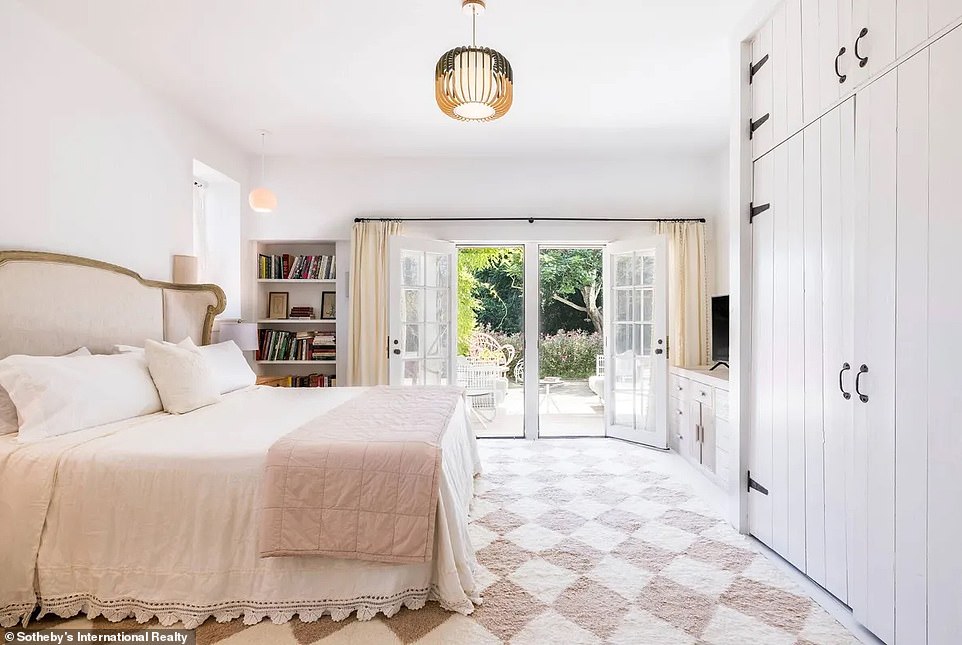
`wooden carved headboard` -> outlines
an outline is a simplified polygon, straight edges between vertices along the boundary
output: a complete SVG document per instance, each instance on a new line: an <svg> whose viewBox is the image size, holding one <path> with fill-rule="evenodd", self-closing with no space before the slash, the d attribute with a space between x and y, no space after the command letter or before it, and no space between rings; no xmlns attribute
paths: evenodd
<svg viewBox="0 0 962 645"><path fill-rule="evenodd" d="M61 355L84 345L93 353L109 353L115 344L142 345L146 339L178 341L189 335L197 344L209 344L215 316L225 310L226 302L223 290L214 284L183 285L143 279L140 275L126 268L86 258L50 253L26 251L0 251L0 359L12 354Z"/></svg>

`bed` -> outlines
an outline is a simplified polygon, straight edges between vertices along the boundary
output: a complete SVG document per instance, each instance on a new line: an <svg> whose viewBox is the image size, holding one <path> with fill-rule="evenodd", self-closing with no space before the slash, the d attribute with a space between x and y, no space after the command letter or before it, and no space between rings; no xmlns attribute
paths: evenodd
<svg viewBox="0 0 962 645"><path fill-rule="evenodd" d="M180 621L192 628L212 616L221 622L241 617L249 624L267 617L278 623L296 615L307 622L329 613L336 621L356 612L360 619L393 614L403 606L415 609L434 599L451 611L470 613L480 600L474 575L476 563L466 526L474 475L480 471L477 447L461 402L444 434L433 556L429 562L399 564L321 557L258 557L258 499L267 451L280 437L365 392L365 388L294 389L249 387L224 396L220 402L184 415L152 414L87 429L33 443L18 443L14 435L0 435L0 621L8 627L38 614L105 616L109 620L158 618L163 625ZM210 285L179 286L147 281L119 267L65 256L21 252L0 254L0 359L15 352L54 356L82 346L105 353L116 343L137 345L148 339L175 340L184 334L208 343L214 316L223 309L223 292Z"/></svg>

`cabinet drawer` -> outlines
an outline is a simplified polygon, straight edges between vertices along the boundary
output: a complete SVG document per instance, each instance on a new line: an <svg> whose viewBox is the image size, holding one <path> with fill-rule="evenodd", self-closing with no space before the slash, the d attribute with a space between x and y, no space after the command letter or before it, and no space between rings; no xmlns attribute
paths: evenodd
<svg viewBox="0 0 962 645"><path fill-rule="evenodd" d="M714 407L714 401L713 392L714 388L697 382L691 382L689 385L689 389L691 400L699 402L709 407Z"/></svg>
<svg viewBox="0 0 962 645"><path fill-rule="evenodd" d="M669 374L669 395L680 400L685 401L690 400L690 379L673 374Z"/></svg>
<svg viewBox="0 0 962 645"><path fill-rule="evenodd" d="M716 418L726 420L730 420L729 407L729 393L730 392L716 388L714 390L714 406Z"/></svg>

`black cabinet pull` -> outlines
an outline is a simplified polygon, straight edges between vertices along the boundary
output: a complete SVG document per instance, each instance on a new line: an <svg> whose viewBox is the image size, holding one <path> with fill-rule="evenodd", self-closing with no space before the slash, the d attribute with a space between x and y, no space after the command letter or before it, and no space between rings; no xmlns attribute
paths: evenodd
<svg viewBox="0 0 962 645"><path fill-rule="evenodd" d="M856 377L855 386L855 390L859 397L860 401L864 403L868 402L869 397L860 391L860 379L863 374L869 372L868 367L864 364L862 364Z"/></svg>
<svg viewBox="0 0 962 645"><path fill-rule="evenodd" d="M841 73L839 67L839 61L842 56L846 53L846 47L841 47L835 59L835 72L838 78L840 84L845 82L848 76Z"/></svg>
<svg viewBox="0 0 962 645"><path fill-rule="evenodd" d="M864 68L867 64L869 60L868 56L862 57L859 53L859 44L862 39L869 34L868 29L863 27L859 33L854 45L854 54L859 61L859 67Z"/></svg>
<svg viewBox="0 0 962 645"><path fill-rule="evenodd" d="M839 373L839 388L841 392L844 399L849 400L851 397L851 393L845 391L843 384L843 376L844 372L851 369L850 363L844 362Z"/></svg>

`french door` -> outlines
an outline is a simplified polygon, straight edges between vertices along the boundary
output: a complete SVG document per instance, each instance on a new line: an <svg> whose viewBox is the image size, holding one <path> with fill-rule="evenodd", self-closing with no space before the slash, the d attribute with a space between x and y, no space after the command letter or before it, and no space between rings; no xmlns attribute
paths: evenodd
<svg viewBox="0 0 962 645"><path fill-rule="evenodd" d="M595 378L603 382L605 435L661 449L668 449L667 410L667 312L668 304L666 239L661 235L643 239L607 244L603 256L604 308L604 356ZM388 352L391 385L459 384L457 365L457 247L451 242L393 236L389 242L389 325ZM522 374L530 395L524 397L525 417L532 425L524 434L535 438L540 406L547 401L549 381L540 382L537 352L524 352L530 363L512 374ZM539 329L537 309L526 319L525 328ZM528 269L536 270L537 254L526 254ZM524 281L527 287L537 289L538 279ZM544 396L538 396L540 387L544 388Z"/></svg>
<svg viewBox="0 0 962 645"><path fill-rule="evenodd" d="M668 449L667 416L667 258L665 237L655 236L632 241L609 243L604 254L605 312L605 419L607 435L661 449Z"/></svg>
<svg viewBox="0 0 962 645"><path fill-rule="evenodd" d="M389 297L388 316L390 335L388 341L389 379L390 385L454 385L456 380L455 358L456 348L457 264L456 247L452 242L392 236L389 241Z"/></svg>

